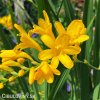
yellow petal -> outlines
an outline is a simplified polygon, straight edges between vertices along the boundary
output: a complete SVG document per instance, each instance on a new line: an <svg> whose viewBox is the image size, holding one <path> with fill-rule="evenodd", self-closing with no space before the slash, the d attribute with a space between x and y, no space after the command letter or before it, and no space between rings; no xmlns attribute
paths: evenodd
<svg viewBox="0 0 100 100"><path fill-rule="evenodd" d="M10 72L14 72L14 70L13 69L9 67L4 65L0 65L0 69L4 71Z"/></svg>
<svg viewBox="0 0 100 100"><path fill-rule="evenodd" d="M48 49L41 51L38 56L38 57L40 60L44 60L51 59L53 56L53 51L51 49Z"/></svg>
<svg viewBox="0 0 100 100"><path fill-rule="evenodd" d="M45 78L48 83L53 83L54 79L54 77L52 73L50 74L45 75Z"/></svg>
<svg viewBox="0 0 100 100"><path fill-rule="evenodd" d="M53 57L51 61L51 65L53 68L57 68L59 64L59 62L58 57Z"/></svg>
<svg viewBox="0 0 100 100"><path fill-rule="evenodd" d="M5 58L15 57L17 54L12 50L2 50L0 56L0 57Z"/></svg>
<svg viewBox="0 0 100 100"><path fill-rule="evenodd" d="M43 10L43 14L46 22L49 23L50 23L49 18L45 10Z"/></svg>
<svg viewBox="0 0 100 100"><path fill-rule="evenodd" d="M52 71L55 75L60 75L61 74L60 71L55 68L54 69L51 65L50 67Z"/></svg>
<svg viewBox="0 0 100 100"><path fill-rule="evenodd" d="M57 37L55 45L60 45L66 47L68 45L69 45L70 38L69 35L65 34L61 34L63 35L60 35Z"/></svg>
<svg viewBox="0 0 100 100"><path fill-rule="evenodd" d="M46 46L50 48L53 48L54 44L54 40L49 36L47 35L43 35L41 38L41 39Z"/></svg>
<svg viewBox="0 0 100 100"><path fill-rule="evenodd" d="M69 56L65 54L61 54L60 56L59 54L59 59L62 64L67 68L70 69L74 66L73 62Z"/></svg>
<svg viewBox="0 0 100 100"><path fill-rule="evenodd" d="M79 54L81 52L81 48L78 46L68 46L64 51L66 54L73 55Z"/></svg>
<svg viewBox="0 0 100 100"><path fill-rule="evenodd" d="M81 43L89 39L89 36L87 35L81 35L81 36L73 42L77 43Z"/></svg>
<svg viewBox="0 0 100 100"><path fill-rule="evenodd" d="M38 81L37 79L38 84L42 84L44 82L44 78L42 76Z"/></svg>
<svg viewBox="0 0 100 100"><path fill-rule="evenodd" d="M67 28L67 33L72 36L80 35L81 31L82 30L86 27L84 25L82 21L83 20L73 20L69 25Z"/></svg>
<svg viewBox="0 0 100 100"><path fill-rule="evenodd" d="M27 34L23 28L19 25L18 24L14 24L14 26L20 33L21 34L22 34L26 35Z"/></svg>
<svg viewBox="0 0 100 100"><path fill-rule="evenodd" d="M48 74L49 72L49 67L47 62L42 62L41 66L40 64L41 70L43 73L44 74Z"/></svg>
<svg viewBox="0 0 100 100"><path fill-rule="evenodd" d="M35 68L33 67L30 68L29 77L29 84L32 85L35 80L35 76L34 78L35 74Z"/></svg>
<svg viewBox="0 0 100 100"><path fill-rule="evenodd" d="M2 64L6 66L21 66L20 63L10 60L8 61L7 61L3 63Z"/></svg>
<svg viewBox="0 0 100 100"><path fill-rule="evenodd" d="M44 29L46 29L46 24L44 20L40 18L39 17L38 24L38 25Z"/></svg>
<svg viewBox="0 0 100 100"><path fill-rule="evenodd" d="M56 29L59 35L66 33L65 32L65 30L63 26L60 22L56 21L55 24Z"/></svg>
<svg viewBox="0 0 100 100"><path fill-rule="evenodd" d="M34 30L33 28L33 33L36 33L40 35L46 34L44 29L43 29L40 27L36 25L33 26ZM32 32L31 30L30 34Z"/></svg>
<svg viewBox="0 0 100 100"><path fill-rule="evenodd" d="M16 56L19 58L26 58L31 60L32 61L33 61L32 57L26 53L25 52L21 52Z"/></svg>

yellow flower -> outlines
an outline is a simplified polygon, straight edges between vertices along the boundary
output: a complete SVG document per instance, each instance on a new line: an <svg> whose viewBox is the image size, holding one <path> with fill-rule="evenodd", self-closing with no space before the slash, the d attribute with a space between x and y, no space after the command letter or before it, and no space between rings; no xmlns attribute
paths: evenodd
<svg viewBox="0 0 100 100"><path fill-rule="evenodd" d="M10 14L6 16L0 18L0 24L1 24L6 27L6 28L11 29L13 28L11 16Z"/></svg>
<svg viewBox="0 0 100 100"><path fill-rule="evenodd" d="M2 83L0 83L0 89L3 89L4 88L4 84Z"/></svg>
<svg viewBox="0 0 100 100"><path fill-rule="evenodd" d="M21 43L20 43L14 48L17 49L21 49L30 48L34 48L40 51L42 50L38 43L33 40L25 31L20 25L14 24L14 26L20 33L21 38L20 39Z"/></svg>
<svg viewBox="0 0 100 100"><path fill-rule="evenodd" d="M44 82L45 79L48 83L53 83L54 79L54 75L52 74L59 75L60 75L60 71L56 69L59 63L59 61L55 60L54 61L53 60L51 64L49 64L45 61L42 62L38 67L37 71L35 73L35 81L36 79L38 83L41 84Z"/></svg>
<svg viewBox="0 0 100 100"><path fill-rule="evenodd" d="M47 14L46 11L43 11L44 19L41 18L39 18L39 20L38 20L38 25L35 25L33 26L34 29L30 30L28 33L29 35L32 35L32 34L36 33L41 35L45 35L46 33L48 35L54 39L55 39L53 32L52 32L52 24L50 22L49 18ZM38 26L39 25L39 26Z"/></svg>
<svg viewBox="0 0 100 100"><path fill-rule="evenodd" d="M63 25L59 22L55 22L55 26L57 31L59 35L66 34L68 34L70 37L71 38L70 41L71 44L79 44L89 39L89 36L85 34L86 30L86 29L82 21L83 20L73 20L69 25L67 28L68 29L64 29Z"/></svg>
<svg viewBox="0 0 100 100"><path fill-rule="evenodd" d="M58 60L67 68L71 69L73 66L74 65L73 62L69 56L70 55L76 55L80 53L81 49L78 45L72 46L74 45L70 45L69 40L70 42L70 36L66 34L62 34L64 35L60 35L55 39L57 40L54 40L50 37L47 35L43 35L41 38L41 39L47 47L51 48L49 49L44 50L39 53L39 59L41 60L45 60L49 59L54 58Z"/></svg>

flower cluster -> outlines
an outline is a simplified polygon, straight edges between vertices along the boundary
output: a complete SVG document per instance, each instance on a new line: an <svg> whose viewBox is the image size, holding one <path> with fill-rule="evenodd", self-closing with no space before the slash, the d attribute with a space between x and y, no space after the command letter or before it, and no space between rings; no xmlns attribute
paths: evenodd
<svg viewBox="0 0 100 100"><path fill-rule="evenodd" d="M0 18L0 24L1 24L8 29L13 29L12 18L11 20L11 15L9 13L9 15L1 17Z"/></svg>
<svg viewBox="0 0 100 100"><path fill-rule="evenodd" d="M29 72L29 78L28 78L30 86L35 81L36 81L40 84L42 84L45 79L48 83L52 83L54 80L54 75L59 75L61 74L59 70L58 69L59 63L62 63L62 65L69 69L71 69L74 65L74 61L72 58L72 56L77 56L81 51L80 44L89 39L89 36L85 34L86 30L86 29L83 23L82 24L82 20L73 20L69 25L67 28L64 28L62 24L58 21L55 22L55 27L58 34L56 38L52 30L52 23L51 23L47 14L45 11L43 11L44 19L40 18L38 21L38 25L34 25L32 30L31 28L28 33L19 25L14 23L14 27L19 31L20 39L20 43L16 45L13 49L14 50L3 50L0 52L0 56L2 59L2 63L0 66L0 71L5 71L12 75L8 79L2 78L4 80L3 82L8 81L10 82L17 78L22 76L28 72ZM40 61L38 62L33 59L32 55L34 55L34 52L31 54L26 53L25 50L27 48L33 48L39 51L38 58ZM39 35L42 42L45 46L45 48L42 47L36 40L32 38L32 35L37 33ZM27 59L30 63L31 61L30 67L25 66L24 63ZM14 67L18 67L18 71L16 71L15 72ZM0 85L2 89L3 87L2 82L1 84Z"/></svg>

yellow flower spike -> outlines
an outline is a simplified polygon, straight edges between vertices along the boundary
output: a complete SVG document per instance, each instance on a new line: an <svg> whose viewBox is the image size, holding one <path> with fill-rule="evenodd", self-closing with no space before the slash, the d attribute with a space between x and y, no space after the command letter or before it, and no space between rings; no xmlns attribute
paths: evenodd
<svg viewBox="0 0 100 100"><path fill-rule="evenodd" d="M2 83L0 83L0 89L3 89L4 88L4 84Z"/></svg>
<svg viewBox="0 0 100 100"><path fill-rule="evenodd" d="M9 77L8 81L11 82L12 82L17 78L14 76L10 76L12 77Z"/></svg>
<svg viewBox="0 0 100 100"><path fill-rule="evenodd" d="M14 26L20 33L21 38L20 39L21 43L16 46L15 49L20 49L18 48L22 49L29 48L34 48L40 51L42 50L39 44L30 37L20 25L16 24L14 24Z"/></svg>
<svg viewBox="0 0 100 100"><path fill-rule="evenodd" d="M26 60L23 58L18 58L17 61L17 62L21 64Z"/></svg>
<svg viewBox="0 0 100 100"><path fill-rule="evenodd" d="M20 71L19 69L18 76L21 77L25 74L25 72L22 68Z"/></svg>
<svg viewBox="0 0 100 100"><path fill-rule="evenodd" d="M33 67L31 67L29 73L29 84L32 85L35 80L35 68Z"/></svg>

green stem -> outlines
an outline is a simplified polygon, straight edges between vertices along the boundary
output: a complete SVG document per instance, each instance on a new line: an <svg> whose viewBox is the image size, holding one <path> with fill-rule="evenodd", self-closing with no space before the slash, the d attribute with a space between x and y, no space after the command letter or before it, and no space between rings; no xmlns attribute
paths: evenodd
<svg viewBox="0 0 100 100"><path fill-rule="evenodd" d="M85 64L89 67L90 67L95 70L100 70L100 67L98 67L98 68L92 65L86 61L82 62L84 61L78 60L77 59L76 63L80 63Z"/></svg>
<svg viewBox="0 0 100 100"><path fill-rule="evenodd" d="M45 82L45 96L44 100L48 100L48 90L47 86L48 86L47 82Z"/></svg>
<svg viewBox="0 0 100 100"><path fill-rule="evenodd" d="M36 100L40 100L40 97L38 93L38 87L36 82L35 81L32 87L33 87L33 88L36 99Z"/></svg>

